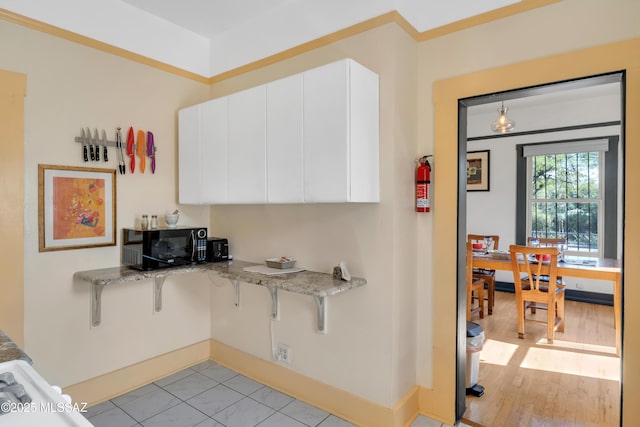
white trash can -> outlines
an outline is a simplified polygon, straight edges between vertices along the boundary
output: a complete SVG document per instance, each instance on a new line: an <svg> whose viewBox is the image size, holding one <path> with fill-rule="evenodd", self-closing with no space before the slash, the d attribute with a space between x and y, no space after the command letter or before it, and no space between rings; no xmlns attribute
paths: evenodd
<svg viewBox="0 0 640 427"><path fill-rule="evenodd" d="M478 378L480 357L480 353L483 347L484 339L484 332L482 328L479 324L471 322L467 322L467 333L466 350L467 354L466 371L466 394L478 397L482 396L484 393L484 387L478 384L477 385Z"/></svg>

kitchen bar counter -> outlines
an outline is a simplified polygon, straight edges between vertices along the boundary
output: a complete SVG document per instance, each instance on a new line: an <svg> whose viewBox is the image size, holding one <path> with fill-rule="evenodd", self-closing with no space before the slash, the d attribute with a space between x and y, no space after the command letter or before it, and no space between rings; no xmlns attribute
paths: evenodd
<svg viewBox="0 0 640 427"><path fill-rule="evenodd" d="M154 306L156 311L160 311L162 307L162 286L166 278L173 275L197 272L204 272L216 275L230 280L235 290L235 304L239 307L240 282L266 287L270 291L272 299L272 314L273 318L278 318L278 289L312 296L316 303L318 311L318 332L326 332L326 298L366 284L366 280L362 278L352 277L350 281L335 280L331 274L308 271L270 275L243 271L243 268L260 264L237 260L232 261L204 263L150 271L141 271L126 267L117 267L76 272L73 277L92 283L92 326L99 326L101 319L101 294L104 287L109 285L150 279L154 280Z"/></svg>
<svg viewBox="0 0 640 427"><path fill-rule="evenodd" d="M23 360L31 364L32 362L31 358L14 342L0 329L0 363L6 362L19 359L19 360Z"/></svg>

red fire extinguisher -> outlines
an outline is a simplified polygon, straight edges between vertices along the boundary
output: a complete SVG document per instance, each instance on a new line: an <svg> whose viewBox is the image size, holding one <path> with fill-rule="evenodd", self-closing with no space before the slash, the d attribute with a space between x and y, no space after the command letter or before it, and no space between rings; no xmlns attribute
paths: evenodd
<svg viewBox="0 0 640 427"><path fill-rule="evenodd" d="M430 212L430 204L428 194L428 187L430 180L431 167L427 159L428 156L423 156L418 161L418 166L416 170L416 212Z"/></svg>

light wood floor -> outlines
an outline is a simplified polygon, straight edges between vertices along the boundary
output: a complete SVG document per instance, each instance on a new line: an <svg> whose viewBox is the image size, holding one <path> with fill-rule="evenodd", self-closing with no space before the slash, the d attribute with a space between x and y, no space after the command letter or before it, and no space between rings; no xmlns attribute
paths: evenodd
<svg viewBox="0 0 640 427"><path fill-rule="evenodd" d="M467 396L467 409L462 420L470 425L488 426L619 426L620 404L620 360L615 353L614 315L612 307L571 301L565 303L566 316L565 333L556 333L553 344L547 344L545 323L525 322L525 339L517 339L515 293L496 292L496 300L492 316L488 316L485 309L485 319L478 319L477 315L471 320L481 325L485 332L485 344L480 356L478 383L486 388L482 398ZM546 311L539 309L537 315L544 319Z"/></svg>

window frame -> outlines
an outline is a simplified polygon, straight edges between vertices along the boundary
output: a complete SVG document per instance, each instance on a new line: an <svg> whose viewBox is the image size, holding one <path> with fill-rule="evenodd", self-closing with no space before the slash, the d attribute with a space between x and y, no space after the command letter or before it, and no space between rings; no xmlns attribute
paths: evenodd
<svg viewBox="0 0 640 427"><path fill-rule="evenodd" d="M534 199L532 195L533 193L533 158L537 156L553 155L557 154L552 152L533 155L526 157L527 171L526 194L527 199L526 212L526 228L527 236L532 236L532 204L537 202L544 203L580 203L582 204L593 203L597 205L598 213L598 219L597 228L598 232L597 251L577 251L567 250L565 253L570 256L580 256L603 257L604 249L604 244L605 190L606 186L604 168L605 170L605 155L606 151L600 151L593 150L585 151L579 148L575 151L570 153L597 152L599 157L598 162L599 166L598 175L598 182L599 186L598 193L598 198L592 198L588 199L578 198L554 199L549 198L545 199ZM567 153L557 153L561 154Z"/></svg>
<svg viewBox="0 0 640 427"><path fill-rule="evenodd" d="M618 144L620 139L618 135L539 143L516 144L517 161L516 170L516 244L525 245L530 231L530 216L528 204L530 200L530 159L524 156L525 148L535 145L566 143L607 139L608 149L604 152L602 166L600 169L601 191L603 215L599 215L598 221L599 233L599 253L592 253L580 252L581 256L594 256L609 258L617 258L617 252L618 230L617 226L618 196Z"/></svg>

